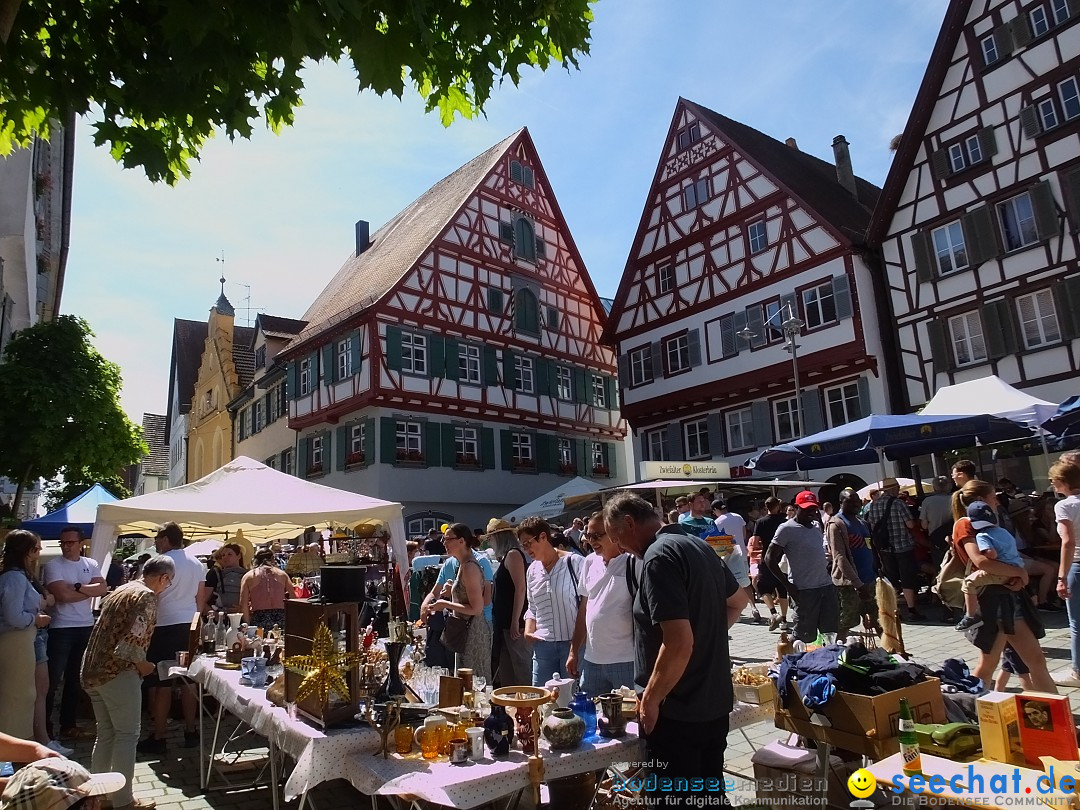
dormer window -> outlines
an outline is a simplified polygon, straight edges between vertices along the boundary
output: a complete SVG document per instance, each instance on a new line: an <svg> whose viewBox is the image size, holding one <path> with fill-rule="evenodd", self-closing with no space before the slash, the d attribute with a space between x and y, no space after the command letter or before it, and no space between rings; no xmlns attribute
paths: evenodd
<svg viewBox="0 0 1080 810"><path fill-rule="evenodd" d="M677 150L681 151L687 148L701 139L700 123L695 122L678 132L676 138Z"/></svg>

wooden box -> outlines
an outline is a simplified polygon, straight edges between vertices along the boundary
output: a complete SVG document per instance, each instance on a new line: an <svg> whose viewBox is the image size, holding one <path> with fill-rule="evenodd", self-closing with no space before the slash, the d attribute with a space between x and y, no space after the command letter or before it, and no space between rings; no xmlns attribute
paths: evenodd
<svg viewBox="0 0 1080 810"><path fill-rule="evenodd" d="M346 652L359 653L358 606L356 602L326 604L308 599L294 599L285 601L284 657L312 654L315 632L320 625L328 625L336 641L344 633ZM297 711L324 728L337 724L353 721L359 709L359 667L352 667L344 674L350 693L347 701L331 692L329 702L321 705L316 697L309 697L299 703L294 699L305 674L285 667L285 701L291 703L296 702Z"/></svg>

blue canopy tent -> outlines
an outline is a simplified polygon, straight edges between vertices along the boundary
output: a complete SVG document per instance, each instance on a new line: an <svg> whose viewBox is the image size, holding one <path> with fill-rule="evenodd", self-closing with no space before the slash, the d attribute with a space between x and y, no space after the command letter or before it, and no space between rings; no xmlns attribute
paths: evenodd
<svg viewBox="0 0 1080 810"><path fill-rule="evenodd" d="M21 527L36 533L45 539L54 539L59 537L59 533L65 526L75 526L81 528L87 537L91 536L96 518L98 506L104 503L110 503L120 500L98 483L89 489L61 506L57 510L41 517L21 522Z"/></svg>
<svg viewBox="0 0 1080 810"><path fill-rule="evenodd" d="M1059 405L1056 413L1049 419L1042 424L1042 428L1054 436L1060 437L1077 432L1077 427L1080 423L1080 396L1071 396Z"/></svg>
<svg viewBox="0 0 1080 810"><path fill-rule="evenodd" d="M1030 428L1003 418L986 415L874 415L788 443L769 448L746 462L746 466L764 472L784 472L849 466L883 461L882 453L891 460L906 458L940 450L960 448L975 444L1031 437Z"/></svg>

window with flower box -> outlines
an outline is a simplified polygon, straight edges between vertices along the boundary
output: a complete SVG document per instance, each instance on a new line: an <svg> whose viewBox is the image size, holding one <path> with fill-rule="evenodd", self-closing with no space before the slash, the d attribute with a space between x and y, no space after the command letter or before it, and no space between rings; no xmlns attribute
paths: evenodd
<svg viewBox="0 0 1080 810"><path fill-rule="evenodd" d="M557 454L560 474L573 476L577 474L578 470L574 455L573 440L566 438L557 438Z"/></svg>
<svg viewBox="0 0 1080 810"><path fill-rule="evenodd" d="M457 466L479 466L481 462L478 432L476 427L455 427L455 462Z"/></svg>
<svg viewBox="0 0 1080 810"><path fill-rule="evenodd" d="M348 447L345 462L347 466L363 464L365 460L366 432L366 426L363 422L349 426Z"/></svg>

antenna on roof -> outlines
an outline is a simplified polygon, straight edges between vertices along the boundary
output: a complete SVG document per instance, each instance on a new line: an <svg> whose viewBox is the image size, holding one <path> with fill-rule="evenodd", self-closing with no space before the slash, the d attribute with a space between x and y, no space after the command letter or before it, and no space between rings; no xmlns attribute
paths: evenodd
<svg viewBox="0 0 1080 810"><path fill-rule="evenodd" d="M259 313L265 311L265 308L253 308L251 305L251 285L234 282L235 285L245 288L246 293L243 299L244 305L240 309L246 313L246 326L253 326L252 312Z"/></svg>

